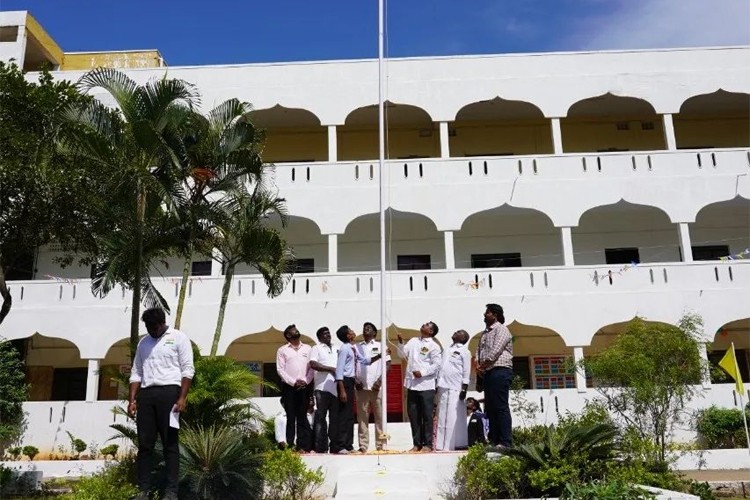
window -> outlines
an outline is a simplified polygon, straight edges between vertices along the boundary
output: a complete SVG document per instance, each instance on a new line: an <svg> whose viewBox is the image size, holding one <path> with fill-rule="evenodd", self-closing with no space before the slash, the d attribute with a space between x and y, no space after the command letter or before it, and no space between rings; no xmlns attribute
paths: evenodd
<svg viewBox="0 0 750 500"><path fill-rule="evenodd" d="M297 259L295 265L295 273L315 273L314 258L303 258L301 259Z"/></svg>
<svg viewBox="0 0 750 500"><path fill-rule="evenodd" d="M693 260L698 261L702 261L719 260L720 257L725 257L729 255L729 247L726 245L707 245L703 246L692 246L692 252Z"/></svg>
<svg viewBox="0 0 750 500"><path fill-rule="evenodd" d="M399 255L397 258L397 270L416 270L431 269L431 259L430 255Z"/></svg>
<svg viewBox="0 0 750 500"><path fill-rule="evenodd" d="M52 393L51 400L56 401L80 401L85 400L88 368L55 368L53 376Z"/></svg>
<svg viewBox="0 0 750 500"><path fill-rule="evenodd" d="M5 278L7 280L32 280L34 276L34 252L26 252L21 255L15 260L6 273Z"/></svg>
<svg viewBox="0 0 750 500"><path fill-rule="evenodd" d="M621 264L640 263L638 248L612 248L610 249L605 249L606 264Z"/></svg>
<svg viewBox="0 0 750 500"><path fill-rule="evenodd" d="M18 26L4 26L0 28L0 42L17 42L19 28Z"/></svg>
<svg viewBox="0 0 750 500"><path fill-rule="evenodd" d="M517 377L521 379L523 383L523 389L531 389L531 383L530 366L529 357L514 357L512 361L513 365L513 372L514 378Z"/></svg>
<svg viewBox="0 0 750 500"><path fill-rule="evenodd" d="M281 395L280 389L282 385L282 381L278 374L275 362L264 362L262 366L262 374L263 382L268 382L274 385L271 387L265 384L262 388L262 397L277 397Z"/></svg>
<svg viewBox="0 0 750 500"><path fill-rule="evenodd" d="M533 367L532 376L534 389L551 389L576 388L575 372L568 368L570 356L532 356Z"/></svg>
<svg viewBox="0 0 750 500"><path fill-rule="evenodd" d="M196 261L192 262L191 267L191 276L210 276L212 268L212 261Z"/></svg>
<svg viewBox="0 0 750 500"><path fill-rule="evenodd" d="M493 254L471 254L471 268L489 268L512 267L522 267L521 254L519 253L497 253Z"/></svg>

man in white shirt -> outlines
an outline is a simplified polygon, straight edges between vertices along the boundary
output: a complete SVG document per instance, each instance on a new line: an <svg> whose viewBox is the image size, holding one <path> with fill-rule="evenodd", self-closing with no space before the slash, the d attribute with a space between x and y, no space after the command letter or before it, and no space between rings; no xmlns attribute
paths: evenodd
<svg viewBox="0 0 750 500"><path fill-rule="evenodd" d="M453 344L443 351L443 357L437 383L437 402L438 408L437 415L438 419L435 450L454 450L467 447L468 443L468 435L466 421L466 407L465 400L471 372L471 356L466 345L469 339L469 334L464 330L457 330L452 337Z"/></svg>
<svg viewBox="0 0 750 500"><path fill-rule="evenodd" d="M138 441L137 470L138 494L136 500L147 500L152 489L151 478L154 462L154 446L158 435L163 446L166 474L165 500L177 500L179 471L179 448L178 429L170 426L170 418L174 418L172 413L184 411L188 393L194 373L192 346L187 336L182 332L167 326L164 311L158 308L149 308L141 315L148 334L139 342L131 371L130 380L128 413L131 418L136 418Z"/></svg>
<svg viewBox="0 0 750 500"><path fill-rule="evenodd" d="M314 372L314 396L316 409L313 424L313 440L314 450L318 453L326 453L329 449L329 445L336 442L338 434L338 410L337 387L335 379L336 364L338 355L338 348L331 346L331 334L328 327L321 327L317 332L318 344L312 347L309 366ZM326 422L327 416L330 420L330 425ZM339 450L331 450L335 453Z"/></svg>
<svg viewBox="0 0 750 500"><path fill-rule="evenodd" d="M382 393L382 361L373 364L361 366L355 382L356 389L359 449L361 453L366 453L369 446L369 417L371 408L375 415L375 427L376 449L383 450ZM371 358L380 353L381 349L380 343L375 340L378 331L373 323L367 322L363 324L363 333L364 341L359 343L358 347L362 352L364 358ZM386 366L390 366L390 356L386 356Z"/></svg>
<svg viewBox="0 0 750 500"><path fill-rule="evenodd" d="M399 344L394 344L401 358L407 360L407 367L403 385L407 390L407 412L409 417L414 445L410 452L431 452L433 444L433 414L437 374L441 363L441 348L433 339L439 330L437 325L431 321L424 324L420 329L420 337L410 339L404 346L400 333L397 337Z"/></svg>

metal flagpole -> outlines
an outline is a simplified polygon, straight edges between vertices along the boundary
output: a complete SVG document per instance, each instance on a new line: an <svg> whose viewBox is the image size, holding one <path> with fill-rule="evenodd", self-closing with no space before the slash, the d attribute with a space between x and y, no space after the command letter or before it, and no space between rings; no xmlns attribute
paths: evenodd
<svg viewBox="0 0 750 500"><path fill-rule="evenodd" d="M380 311L382 384L381 382L382 400L381 414L383 434L387 435L387 366L386 362L387 344L386 291L386 260L385 193L386 179L384 166L385 152L384 93L385 86L384 77L384 0L378 0L378 96L379 132L379 192L380 224ZM376 436L376 445L380 436ZM383 447L387 446L387 442L383 442Z"/></svg>
<svg viewBox="0 0 750 500"><path fill-rule="evenodd" d="M736 380L736 387L740 400L740 406L742 414L742 419L746 436L746 442L748 447L748 451L750 454L750 434L748 431L747 418L745 409L745 405L743 395L743 391L738 390L742 380L741 375L739 370L738 361L736 356L736 352L734 347L734 343L732 341L731 346L732 355L735 365L734 369L736 377L738 377L738 380Z"/></svg>

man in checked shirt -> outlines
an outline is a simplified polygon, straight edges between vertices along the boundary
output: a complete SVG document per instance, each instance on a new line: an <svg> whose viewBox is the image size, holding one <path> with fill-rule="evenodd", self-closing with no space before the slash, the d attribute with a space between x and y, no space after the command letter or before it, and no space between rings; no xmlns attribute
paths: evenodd
<svg viewBox="0 0 750 500"><path fill-rule="evenodd" d="M510 447L512 443L512 421L509 403L509 391L513 376L512 363L513 356L512 343L512 337L508 329L504 324L505 320L502 306L495 304L487 304L484 319L486 327L481 337L476 356L478 364L477 370L478 380L482 382L485 395L485 406L486 414L489 420L489 433L488 440L491 445L502 447Z"/></svg>

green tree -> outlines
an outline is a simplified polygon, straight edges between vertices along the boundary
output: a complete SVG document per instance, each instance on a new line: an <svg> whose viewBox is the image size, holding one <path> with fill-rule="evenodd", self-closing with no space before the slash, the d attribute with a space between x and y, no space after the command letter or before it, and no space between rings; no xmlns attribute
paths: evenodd
<svg viewBox="0 0 750 500"><path fill-rule="evenodd" d="M3 454L5 447L20 437L23 427L24 420L23 403L28 395L28 388L23 370L23 365L15 349L10 342L0 339L0 396L0 445L0 458Z"/></svg>
<svg viewBox="0 0 750 500"><path fill-rule="evenodd" d="M703 326L699 316L686 315L680 321L678 326L656 323L648 323L638 318L630 322L624 332L618 336L612 345L597 355L584 360L584 365L596 382L596 387L607 406L617 419L642 439L655 443L655 459L662 463L665 459L669 434L675 424L680 421L686 404L700 391L697 386L706 367L699 353L700 342L698 335Z"/></svg>
<svg viewBox="0 0 750 500"><path fill-rule="evenodd" d="M91 99L81 94L70 82L54 81L49 72L42 72L36 81L28 80L16 65L0 62L0 201L0 294L2 301L0 308L0 324L12 308L12 296L6 283L6 275L15 270L41 246L54 242L67 251L84 251L91 246L91 234L98 224L96 217L97 209L104 201L100 187L109 174L106 170L91 164L82 158L61 155L55 148L55 139L70 130L63 117L67 110L85 105Z"/></svg>
<svg viewBox="0 0 750 500"><path fill-rule="evenodd" d="M273 227L269 222L272 217L279 217L283 228L287 222L285 201L267 189L263 182L263 172L257 176L262 181L256 182L251 193L234 195L227 202L224 213L217 226L214 243L223 258L225 273L216 327L214 334L210 355L215 356L217 352L229 293L236 265L243 262L251 265L261 273L266 283L268 296L274 297L280 294L291 275L292 265L292 254L279 230Z"/></svg>
<svg viewBox="0 0 750 500"><path fill-rule="evenodd" d="M246 184L258 178L263 169L260 153L262 137L247 117L252 108L249 104L233 98L217 106L204 116L196 113L191 116L183 133L184 158L180 161L184 168L183 177L188 180L186 184L187 194L176 207L181 219L181 239L177 246L177 253L184 258L183 272L174 324L176 328L180 326L192 259L196 253L210 254L213 247L211 238L225 198L228 194L246 192Z"/></svg>
<svg viewBox="0 0 750 500"><path fill-rule="evenodd" d="M152 234L156 228L175 228L175 221L165 217L185 195L180 162L181 141L179 134L199 97L193 85L182 80L162 78L140 85L121 72L113 69L99 68L86 73L77 84L85 93L100 87L111 95L118 107L114 113L97 101L92 100L82 109L71 109L68 115L69 121L76 126L77 133L62 140L63 150L88 159L92 163L105 166L115 173L112 183L109 219L112 230L101 237L97 251L96 276L91 285L95 294L106 294L116 284L122 284L132 291L130 335L130 351L134 354L138 341L140 307L142 297L149 306L158 304L166 308L167 304L154 287L150 279L151 265L162 253L169 253L170 244L164 234Z"/></svg>

